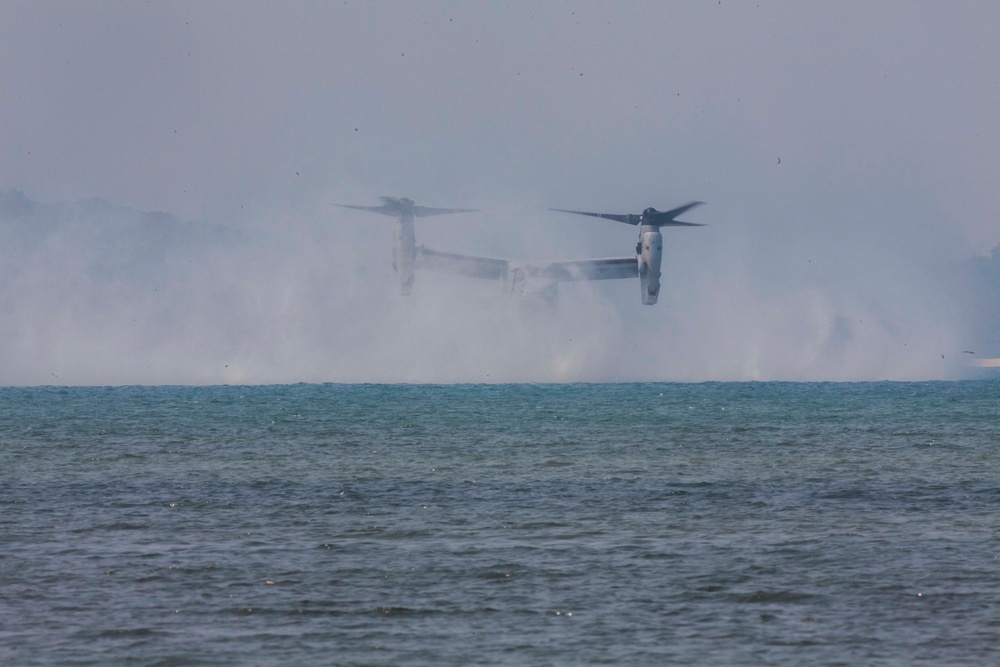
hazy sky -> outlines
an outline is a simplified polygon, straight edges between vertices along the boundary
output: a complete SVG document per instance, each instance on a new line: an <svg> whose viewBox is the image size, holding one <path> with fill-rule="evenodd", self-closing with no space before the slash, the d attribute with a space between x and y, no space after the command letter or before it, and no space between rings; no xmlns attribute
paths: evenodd
<svg viewBox="0 0 1000 667"><path fill-rule="evenodd" d="M289 189L295 171L313 187L324 182L359 195L394 188L391 194L575 206L663 206L689 198L747 198L746 176L753 179L754 199L780 208L789 182L835 189L841 181L888 180L921 196L970 250L983 254L1000 241L1000 5L994 2L774 2L536 3L474 2L4 2L0 6L0 187L21 189L38 199L94 195L145 210L166 210L195 220L232 213L263 190Z"/></svg>
<svg viewBox="0 0 1000 667"><path fill-rule="evenodd" d="M799 359L755 366L797 340L862 340L864 314L886 318L870 354L881 359L918 315L948 300L921 288L935 282L917 268L988 253L1000 242L1000 4L993 2L657 2L653 3L359 2L0 2L0 189L16 189L43 203L99 197L118 205L239 227L263 225L279 236L282 219L308 225L368 225L329 206L337 202L372 204L376 195L409 196L428 206L482 207L490 211L461 229L437 220L418 229L419 239L441 249L509 256L568 257L627 254L635 240L631 230L545 212L548 206L627 213L699 199L709 204L686 217L710 226L696 230L670 230L664 268L669 292L651 323L637 324L619 296L638 301L638 287L594 287L618 331L593 345L621 345L635 326L649 339L714 345L722 355L721 367L705 370L704 378L817 377L821 371L795 372ZM385 270L389 228L372 223L364 232L337 232L337 258L364 271L369 257ZM950 320L938 311L921 322L928 359L947 340L961 347ZM689 370L665 375L697 380L710 353L703 348ZM911 359L874 373L907 378ZM918 364L917 376L938 374L938 369Z"/></svg>

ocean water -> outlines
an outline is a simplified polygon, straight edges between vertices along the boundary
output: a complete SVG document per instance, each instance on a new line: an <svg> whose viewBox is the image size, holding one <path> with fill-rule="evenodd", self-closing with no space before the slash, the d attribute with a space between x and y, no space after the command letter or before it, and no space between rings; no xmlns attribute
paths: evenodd
<svg viewBox="0 0 1000 667"><path fill-rule="evenodd" d="M0 663L7 665L664 665L1000 665L1000 380L962 382L823 384L765 383L426 386L322 385L236 387L0 388Z"/></svg>

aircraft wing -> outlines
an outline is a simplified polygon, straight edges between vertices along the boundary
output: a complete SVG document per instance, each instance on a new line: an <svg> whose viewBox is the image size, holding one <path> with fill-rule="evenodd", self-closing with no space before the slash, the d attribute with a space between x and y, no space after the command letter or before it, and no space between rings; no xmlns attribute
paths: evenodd
<svg viewBox="0 0 1000 667"><path fill-rule="evenodd" d="M417 249L416 262L416 268L445 272L486 279L505 280L508 274L509 264L508 260L472 256L453 253L447 253L431 250L422 246Z"/></svg>
<svg viewBox="0 0 1000 667"><path fill-rule="evenodd" d="M518 267L529 277L547 279L553 281L598 280L628 278L638 278L638 260L634 257L558 261L531 263L519 263Z"/></svg>
<svg viewBox="0 0 1000 667"><path fill-rule="evenodd" d="M636 257L611 258L541 262L519 261L481 257L435 251L421 246L417 251L416 268L457 274L485 279L505 280L516 272L525 278L551 281L598 280L638 277L638 265Z"/></svg>

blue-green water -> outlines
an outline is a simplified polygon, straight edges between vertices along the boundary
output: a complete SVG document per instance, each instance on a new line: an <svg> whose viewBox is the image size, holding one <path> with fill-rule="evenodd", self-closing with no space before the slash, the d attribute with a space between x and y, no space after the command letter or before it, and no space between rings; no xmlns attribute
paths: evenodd
<svg viewBox="0 0 1000 667"><path fill-rule="evenodd" d="M580 664L985 665L1000 660L1000 381L943 383L788 384L784 383L449 386L306 385L255 387L0 388L0 663L9 665Z"/></svg>

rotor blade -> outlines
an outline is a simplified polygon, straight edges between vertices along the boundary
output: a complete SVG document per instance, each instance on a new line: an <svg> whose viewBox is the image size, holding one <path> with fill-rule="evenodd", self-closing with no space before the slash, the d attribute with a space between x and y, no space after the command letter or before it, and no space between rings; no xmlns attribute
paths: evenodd
<svg viewBox="0 0 1000 667"><path fill-rule="evenodd" d="M627 214L609 214L589 212L561 209L556 209L554 208L549 210L589 216L612 220L626 224L635 225L639 223L639 216Z"/></svg>
<svg viewBox="0 0 1000 667"><path fill-rule="evenodd" d="M415 217L424 217L457 213L474 212L479 210L477 209L455 209L433 208L418 206L413 206L413 213Z"/></svg>
<svg viewBox="0 0 1000 667"><path fill-rule="evenodd" d="M654 223L657 227L672 226L707 226L702 223L692 223L673 220L669 220L662 222L656 222L656 218L654 218Z"/></svg>
<svg viewBox="0 0 1000 667"><path fill-rule="evenodd" d="M704 226L693 223L678 223L675 218L691 209L703 204L705 202L693 201L669 211L661 212L657 212L649 216L655 224L663 226L673 225L694 226Z"/></svg>
<svg viewBox="0 0 1000 667"><path fill-rule="evenodd" d="M397 208L392 206L387 205L376 207L368 206L346 205L338 204L335 206L353 209L376 213L394 217L399 215Z"/></svg>

